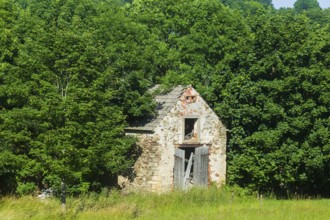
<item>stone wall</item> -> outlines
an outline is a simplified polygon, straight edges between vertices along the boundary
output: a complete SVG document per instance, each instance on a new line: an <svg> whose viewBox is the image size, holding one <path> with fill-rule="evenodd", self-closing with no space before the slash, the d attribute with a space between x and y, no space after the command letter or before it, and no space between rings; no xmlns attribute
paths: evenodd
<svg viewBox="0 0 330 220"><path fill-rule="evenodd" d="M226 129L221 122L218 117L194 89L188 88L181 96L176 104L171 110L156 127L153 134L135 134L139 139L139 145L142 150L142 154L135 164L134 169L136 175L134 181L130 183L126 181L126 189L131 190L143 190L161 193L169 191L173 189L174 152L176 147L182 147L183 144L187 145L184 141L183 129L184 123L184 117L196 116L199 118L199 145L206 145L210 146L209 155L209 178L210 182L214 182L219 186L225 183L226 175ZM189 100L186 96L194 97L193 101Z"/></svg>
<svg viewBox="0 0 330 220"><path fill-rule="evenodd" d="M118 180L118 184L126 191L134 191L139 190L152 191L156 192L160 190L158 184L159 186L159 170L162 154L158 144L158 140L157 135L147 134L126 134L128 135L132 135L136 136L139 140L137 144L141 149L141 154L140 156L134 165L132 175L134 179L131 183L128 177L123 176L119 176Z"/></svg>

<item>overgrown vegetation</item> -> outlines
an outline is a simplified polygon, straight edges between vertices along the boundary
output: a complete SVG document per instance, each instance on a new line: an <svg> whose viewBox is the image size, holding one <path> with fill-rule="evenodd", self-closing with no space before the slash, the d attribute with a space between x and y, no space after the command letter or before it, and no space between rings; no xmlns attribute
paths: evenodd
<svg viewBox="0 0 330 220"><path fill-rule="evenodd" d="M294 199L292 200L279 200L263 198L258 198L255 196L249 196L242 190L226 188L221 191L214 187L207 189L196 189L186 192L173 192L161 195L151 194L141 194L121 195L118 191L104 192L100 194L92 194L75 198L68 199L67 207L66 211L62 211L59 200L53 199L39 200L33 197L23 197L19 199L11 198L2 198L0 205L0 219L61 219L65 218L70 219L164 219L271 219L327 219L329 210L330 201L317 199L307 200Z"/></svg>
<svg viewBox="0 0 330 220"><path fill-rule="evenodd" d="M202 1L174 0L161 1L151 0L118 1L114 0L62 0L56 1L34 0L1 0L0 8L0 194L27 194L49 187L58 190L61 182L66 182L68 194L77 195L91 191L99 192L104 187L111 187L115 176L131 166L134 161L134 140L124 136L123 129L127 124L154 113L154 105L146 91L158 82L168 87L192 84L213 108L229 129L228 158L228 184L241 186L261 193L273 192L279 195L302 194L329 196L330 166L330 25L330 9L321 9L315 0L297 0L294 9L275 10L269 0L206 0Z"/></svg>

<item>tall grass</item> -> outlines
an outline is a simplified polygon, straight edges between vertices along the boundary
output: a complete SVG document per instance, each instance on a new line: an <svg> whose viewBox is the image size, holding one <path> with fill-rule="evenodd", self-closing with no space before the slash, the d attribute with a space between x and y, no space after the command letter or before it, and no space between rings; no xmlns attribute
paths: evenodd
<svg viewBox="0 0 330 220"><path fill-rule="evenodd" d="M101 219L298 219L329 219L328 213L330 213L330 200L291 200L259 199L254 196L248 196L241 190L234 190L230 188L225 188L221 190L212 187L208 189L194 189L184 192L172 192L162 195L143 193L124 195L117 191L104 192L100 194L92 194L76 198L68 198L66 210L62 210L60 202L56 198L42 200L32 197L15 198L13 197L2 198L0 201L0 219L94 219L92 220Z"/></svg>

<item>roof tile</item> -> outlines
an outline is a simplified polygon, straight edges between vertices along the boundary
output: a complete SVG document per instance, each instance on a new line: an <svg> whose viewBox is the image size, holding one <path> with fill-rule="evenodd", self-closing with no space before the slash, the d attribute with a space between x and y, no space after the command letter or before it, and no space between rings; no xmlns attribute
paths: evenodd
<svg viewBox="0 0 330 220"><path fill-rule="evenodd" d="M176 87L173 90L168 93L164 95L161 95L155 96L155 100L157 104L157 113L155 117L151 120L150 120L146 123L140 122L142 123L135 126L125 128L131 132L138 131L140 132L143 131L147 131L152 132L160 122L170 111L175 105L179 99L183 92L186 87L180 85Z"/></svg>

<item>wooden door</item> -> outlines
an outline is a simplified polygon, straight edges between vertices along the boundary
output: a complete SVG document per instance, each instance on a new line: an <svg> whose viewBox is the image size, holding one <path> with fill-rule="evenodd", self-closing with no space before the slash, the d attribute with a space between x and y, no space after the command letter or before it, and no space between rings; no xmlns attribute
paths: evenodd
<svg viewBox="0 0 330 220"><path fill-rule="evenodd" d="M207 186L208 184L208 174L209 154L209 147L207 146L202 146L204 147L199 147L195 149L194 167L193 172L193 184L196 186Z"/></svg>
<svg viewBox="0 0 330 220"><path fill-rule="evenodd" d="M184 189L184 178L185 170L184 172L185 166L185 151L177 148L176 150L175 148L175 152L174 171L174 187L177 189Z"/></svg>

